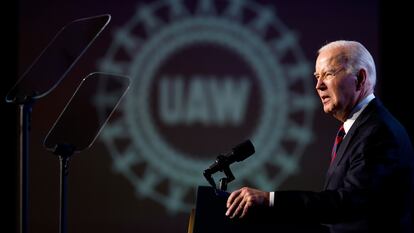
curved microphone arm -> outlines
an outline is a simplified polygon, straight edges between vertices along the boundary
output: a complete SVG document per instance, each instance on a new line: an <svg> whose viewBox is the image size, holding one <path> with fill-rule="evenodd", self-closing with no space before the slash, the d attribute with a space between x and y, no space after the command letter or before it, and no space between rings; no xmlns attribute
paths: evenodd
<svg viewBox="0 0 414 233"><path fill-rule="evenodd" d="M204 170L203 174L206 179L214 189L218 189L217 188L216 184L212 176L215 173L219 171L223 172L227 176L222 178L220 180L219 190L226 191L227 187L227 184L235 179L235 178L229 166L230 164L229 157L224 155L220 154L217 158L215 162L208 168Z"/></svg>
<svg viewBox="0 0 414 233"><path fill-rule="evenodd" d="M217 158L214 163L207 168L203 173L204 176L212 187L217 191L217 188L214 180L212 177L213 174L219 171L223 172L227 176L220 179L220 190L225 191L227 188L227 184L235 179L235 178L230 169L229 165L235 162L239 162L244 160L254 153L255 151L254 147L250 140L247 140L233 148L231 152L225 154L221 154L217 156Z"/></svg>

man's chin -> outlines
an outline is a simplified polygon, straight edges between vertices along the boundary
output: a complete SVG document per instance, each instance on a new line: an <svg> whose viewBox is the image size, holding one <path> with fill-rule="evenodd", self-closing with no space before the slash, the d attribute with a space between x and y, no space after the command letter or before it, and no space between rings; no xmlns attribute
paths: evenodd
<svg viewBox="0 0 414 233"><path fill-rule="evenodd" d="M324 105L323 109L325 113L329 114L333 114L333 111L332 107L328 105Z"/></svg>

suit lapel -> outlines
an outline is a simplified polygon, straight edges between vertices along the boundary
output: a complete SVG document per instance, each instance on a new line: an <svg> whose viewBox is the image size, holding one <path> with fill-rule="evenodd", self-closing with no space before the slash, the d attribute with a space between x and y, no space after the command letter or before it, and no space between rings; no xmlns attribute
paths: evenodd
<svg viewBox="0 0 414 233"><path fill-rule="evenodd" d="M324 189L326 189L332 177L332 175L335 169L341 162L344 157L349 155L344 153L348 150L348 148L349 144L352 140L357 134L357 132L360 127L368 118L371 114L375 107L377 107L379 103L377 101L375 97L367 106L356 120L346 135L344 139L338 149L336 157L328 169L324 187Z"/></svg>

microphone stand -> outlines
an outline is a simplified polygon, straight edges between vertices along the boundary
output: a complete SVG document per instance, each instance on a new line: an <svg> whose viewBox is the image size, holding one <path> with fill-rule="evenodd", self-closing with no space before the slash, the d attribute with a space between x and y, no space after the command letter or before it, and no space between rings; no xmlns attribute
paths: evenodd
<svg viewBox="0 0 414 233"><path fill-rule="evenodd" d="M219 190L222 191L226 191L228 183L229 183L235 179L235 178L229 166L230 164L228 160L228 157L224 155L218 155L215 164L222 164L218 170L212 171L211 169L213 166L204 170L203 175L214 189L217 192L217 188L214 179L212 178L212 174L218 171L222 171L227 176L222 178L219 181Z"/></svg>
<svg viewBox="0 0 414 233"><path fill-rule="evenodd" d="M226 177L221 178L219 181L219 189L222 191L226 191L227 189L227 184L234 180L235 178L230 169L228 165L227 167L223 168L223 172L225 173Z"/></svg>
<svg viewBox="0 0 414 233"><path fill-rule="evenodd" d="M226 191L228 183L234 180L235 178L230 169L229 165L236 161L239 162L245 159L251 155L255 152L254 147L250 140L246 140L246 141L238 145L232 149L232 152L225 154L219 154L216 159L214 163L203 172L204 176L217 193L216 185L213 178L212 179L212 174L217 173L215 172L222 171L227 176L222 178L221 178L219 182L219 189L222 191Z"/></svg>

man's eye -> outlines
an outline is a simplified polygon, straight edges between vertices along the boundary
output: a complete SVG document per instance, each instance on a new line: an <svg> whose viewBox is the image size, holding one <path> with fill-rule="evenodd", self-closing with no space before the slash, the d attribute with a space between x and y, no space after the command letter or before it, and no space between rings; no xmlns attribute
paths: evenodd
<svg viewBox="0 0 414 233"><path fill-rule="evenodd" d="M330 72L327 72L324 77L324 79L327 79L328 80L334 77L335 76L334 73Z"/></svg>

